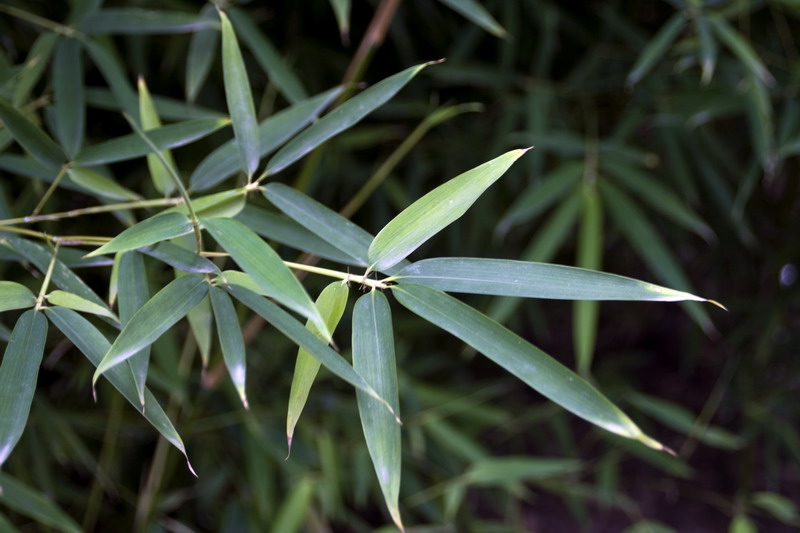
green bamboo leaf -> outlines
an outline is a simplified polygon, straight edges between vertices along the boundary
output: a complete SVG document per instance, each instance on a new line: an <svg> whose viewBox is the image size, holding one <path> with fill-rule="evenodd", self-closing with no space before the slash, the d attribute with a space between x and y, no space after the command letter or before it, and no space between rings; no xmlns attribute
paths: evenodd
<svg viewBox="0 0 800 533"><path fill-rule="evenodd" d="M341 94L342 87L337 87L298 103L266 119L259 124L259 158L264 157L272 152L311 122L337 97ZM210 153L195 169L190 179L190 188L199 191L207 190L235 174L240 170L238 148L235 138L227 142Z"/></svg>
<svg viewBox="0 0 800 533"><path fill-rule="evenodd" d="M752 495L752 504L760 508L779 520L789 524L797 521L798 517L797 505L789 498L781 494L765 491L757 492Z"/></svg>
<svg viewBox="0 0 800 533"><path fill-rule="evenodd" d="M118 184L113 180L93 170L77 166L73 166L66 171L70 181L98 196L104 198L127 201L140 199L140 196L128 189Z"/></svg>
<svg viewBox="0 0 800 533"><path fill-rule="evenodd" d="M190 310L187 316L191 332L195 339L201 358L201 362L203 370L207 369L210 361L212 338L212 329L213 315L210 298L206 296L195 306ZM181 271L175 271L176 277L180 277L186 274Z"/></svg>
<svg viewBox="0 0 800 533"><path fill-rule="evenodd" d="M585 186L583 190L583 215L578 239L576 265L581 268L593 270L598 270L602 265L603 231L603 212L599 196L594 187ZM589 376L595 347L598 323L599 305L597 301L583 300L573 303L573 342L575 349L577 368L579 373L584 376Z"/></svg>
<svg viewBox="0 0 800 533"><path fill-rule="evenodd" d="M11 154L0 155L0 169L21 176L47 182L52 183L60 170L56 167L48 166L26 156ZM64 182L62 186L76 190L83 190L83 189L69 182Z"/></svg>
<svg viewBox="0 0 800 533"><path fill-rule="evenodd" d="M245 207L247 190L246 188L239 188L225 191L197 198L191 200L191 206L196 216L209 218L226 217L235 217ZM188 216L190 214L186 204L184 202L162 212L163 213L179 213Z"/></svg>
<svg viewBox="0 0 800 533"><path fill-rule="evenodd" d="M193 32L218 27L216 22L200 16L188 13L161 9L157 10L147 10L139 8L127 7L129 8L106 8L92 11L83 16L76 26L82 32L89 35L102 34L172 34Z"/></svg>
<svg viewBox="0 0 800 533"><path fill-rule="evenodd" d="M107 42L103 45L93 40L82 41L82 43L107 82L119 106L131 116L138 119L138 101L136 93L132 87L118 58L117 54L108 47L112 46Z"/></svg>
<svg viewBox="0 0 800 533"><path fill-rule="evenodd" d="M36 303L36 297L28 288L18 283L9 281L0 281L0 312L5 311L33 307Z"/></svg>
<svg viewBox="0 0 800 533"><path fill-rule="evenodd" d="M161 242L153 246L149 246L141 249L138 251L155 258L171 266L176 269L192 273L210 273L219 272L219 268L215 264L204 257L169 242Z"/></svg>
<svg viewBox="0 0 800 533"><path fill-rule="evenodd" d="M187 314L207 293L208 285L200 276L188 275L172 281L137 311L123 329L96 369L93 378L93 386L102 374L118 365L151 344Z"/></svg>
<svg viewBox="0 0 800 533"><path fill-rule="evenodd" d="M334 12L342 41L345 43L349 42L350 22L351 4L351 0L330 0L331 7Z"/></svg>
<svg viewBox="0 0 800 533"><path fill-rule="evenodd" d="M475 24L496 37L504 39L508 36L507 32L477 0L440 0L440 2L457 12Z"/></svg>
<svg viewBox="0 0 800 533"><path fill-rule="evenodd" d="M185 215L178 213L167 213L157 215L144 220L125 230L110 241L87 255L90 257L110 253L132 250L152 245L159 242L193 232L192 222Z"/></svg>
<svg viewBox="0 0 800 533"><path fill-rule="evenodd" d="M29 310L22 314L15 325L0 366L0 467L4 464L19 440L25 428L37 382L39 367L42 359L47 332L47 321L39 311Z"/></svg>
<svg viewBox="0 0 800 533"><path fill-rule="evenodd" d="M165 120L178 121L212 118L217 119L228 118L226 114L213 109L185 101L158 95L151 95L156 109L160 117ZM125 109L116 98L113 92L103 88L95 87L87 87L86 92L87 103L95 108L113 111L125 111Z"/></svg>
<svg viewBox="0 0 800 533"><path fill-rule="evenodd" d="M245 388L246 374L246 359L244 342L237 314L229 295L221 289L216 287L210 287L210 298L224 360L227 370L245 408L249 409Z"/></svg>
<svg viewBox="0 0 800 533"><path fill-rule="evenodd" d="M15 512L30 518L42 525L66 533L80 533L84 530L66 513L50 499L40 492L22 483L8 474L0 472L0 503Z"/></svg>
<svg viewBox="0 0 800 533"><path fill-rule="evenodd" d="M311 388L321 365L320 361L301 346L298 350L290 392L286 425L288 448L290 452L295 427L306 403ZM345 310L349 289L346 284L338 281L330 284L323 289L316 301L315 305L328 326L329 331L334 332ZM305 327L320 339L324 338L319 333L314 324L308 321Z"/></svg>
<svg viewBox="0 0 800 533"><path fill-rule="evenodd" d="M330 339L330 334L322 318L300 282L284 264L279 255L265 242L252 231L237 220L221 218L211 219L204 219L200 221L218 243L230 254L234 261L264 289L284 305L312 321L327 341Z"/></svg>
<svg viewBox="0 0 800 533"><path fill-rule="evenodd" d="M37 127L7 101L0 97L0 120L11 135L26 151L42 164L53 167L60 167L66 160L66 154L45 132Z"/></svg>
<svg viewBox="0 0 800 533"><path fill-rule="evenodd" d="M686 18L682 12L678 12L669 19L661 28L647 45L643 48L625 82L630 86L634 85L640 81L652 68L657 62L666 56L668 48L675 40L684 28L686 24Z"/></svg>
<svg viewBox="0 0 800 533"><path fill-rule="evenodd" d="M350 99L330 112L300 134L275 154L267 164L266 175L272 175L282 170L298 160L335 135L353 126L374 110L388 101L424 68L437 62L428 62L404 70L385 79Z"/></svg>
<svg viewBox="0 0 800 533"><path fill-rule="evenodd" d="M59 44L56 50L53 65L53 92L56 123L55 132L63 148L70 157L74 156L80 149L84 139L85 121L85 100L83 78L83 70L81 57L82 49L79 41L72 39L64 39Z"/></svg>
<svg viewBox="0 0 800 533"><path fill-rule="evenodd" d="M373 240L373 236L347 219L299 191L283 184L277 183L270 183L264 188L263 193L266 198L287 215L329 244L346 254L360 266L368 266L368 249Z"/></svg>
<svg viewBox="0 0 800 533"><path fill-rule="evenodd" d="M224 83L227 105L233 124L234 133L239 151L241 166L246 172L249 179L255 172L259 164L259 134L254 105L246 70L233 27L224 12L219 11L222 28L222 54Z"/></svg>
<svg viewBox="0 0 800 533"><path fill-rule="evenodd" d="M217 47L219 43L219 31L216 27L212 29L196 30L191 37L187 56L185 81L186 89L186 97L189 102L194 102L201 88L207 77L216 54ZM214 21L216 26L214 7L210 4L205 4L200 12L201 19Z"/></svg>
<svg viewBox="0 0 800 533"><path fill-rule="evenodd" d="M528 149L513 150L460 175L439 186L416 201L393 219L378 233L369 248L368 256L371 270L383 271L393 266L406 257L431 237L462 216L484 191L503 175L517 159L523 155Z"/></svg>
<svg viewBox="0 0 800 533"><path fill-rule="evenodd" d="M31 92L38 82L47 65L59 38L57 34L53 32L44 32L35 40L26 59L24 69L17 79L11 101L14 107L19 107L26 103L30 96Z"/></svg>
<svg viewBox="0 0 800 533"><path fill-rule="evenodd" d="M270 529L270 533L299 533L304 524L308 521L314 496L318 482L308 475L295 483L278 510Z"/></svg>
<svg viewBox="0 0 800 533"><path fill-rule="evenodd" d="M232 8L229 13L233 24L239 36L251 51L262 68L267 74L270 80L289 102L294 104L307 98L307 93L300 80L282 58L272 43L258 27L251 16L238 9Z"/></svg>
<svg viewBox="0 0 800 533"><path fill-rule="evenodd" d="M120 260L118 273L119 295L119 307L120 321L123 328L128 324L133 316L150 298L150 293L145 265L141 254L132 251L120 254ZM129 358L127 362L133 376L141 408L145 409L145 398L146 382L149 365L150 353L150 347L148 346Z"/></svg>
<svg viewBox="0 0 800 533"><path fill-rule="evenodd" d="M234 270L226 270L221 273L218 283L223 283L227 285L237 285L245 288L261 296L272 297L272 294L259 285L251 276L242 272Z"/></svg>
<svg viewBox="0 0 800 533"><path fill-rule="evenodd" d="M136 384L129 367L121 365L109 369L104 375L109 381L128 401L165 439L179 450L186 458L189 469L193 471L182 439L150 390L145 387L145 398L144 409L141 408ZM111 349L111 345L105 337L88 321L73 311L65 308L45 308L45 313L50 321L84 354L94 366L98 366L107 352Z"/></svg>
<svg viewBox="0 0 800 533"><path fill-rule="evenodd" d="M151 97L144 78L140 76L138 79L139 107L141 126L144 131L152 130L162 126L160 119ZM175 189L175 185L169 173L169 171L160 160L156 154L148 154L146 157L149 171L155 187L158 192L164 195L170 195ZM165 150L160 153L174 169L176 165L171 153Z"/></svg>
<svg viewBox="0 0 800 533"><path fill-rule="evenodd" d="M713 14L709 14L706 18L717 37L729 48L732 53L738 57L742 64L767 86L772 86L775 82L774 78L761 61L751 45L723 18Z"/></svg>
<svg viewBox="0 0 800 533"><path fill-rule="evenodd" d="M393 410L389 405L341 355L334 351L293 317L272 302L243 287L235 285L225 285L224 288L242 303L261 316L293 342L306 350L336 376L380 401L391 411Z"/></svg>
<svg viewBox="0 0 800 533"><path fill-rule="evenodd" d="M590 384L557 361L501 325L467 305L444 293L421 285L404 284L393 287L393 292L400 303L416 314L454 335L489 358L546 397L578 416L610 432L639 441L655 449L665 449L663 445L647 436L620 410Z"/></svg>
<svg viewBox="0 0 800 533"><path fill-rule="evenodd" d="M718 52L717 43L713 37L707 17L703 15L694 16L694 21L698 36L701 68L702 69L701 80L703 84L708 85L712 79L716 66L717 56Z"/></svg>
<svg viewBox="0 0 800 533"><path fill-rule="evenodd" d="M358 299L353 311L352 353L354 367L375 390L378 394L389 402L395 414L399 414L399 398L391 312L388 301L383 293L373 290ZM357 391L358 408L363 430L372 462L388 509L397 527L404 530L398 505L401 474L401 438L400 427L389 412L376 400L363 392Z"/></svg>
<svg viewBox="0 0 800 533"><path fill-rule="evenodd" d="M753 522L744 514L737 514L732 520L728 529L728 533L758 533L758 530Z"/></svg>
<svg viewBox="0 0 800 533"><path fill-rule="evenodd" d="M98 305L75 294L60 290L54 290L47 295L48 302L52 305L64 307L78 311L107 317L119 323L119 318L105 307Z"/></svg>
<svg viewBox="0 0 800 533"><path fill-rule="evenodd" d="M463 480L471 486L506 486L513 483L537 481L550 478L566 476L580 472L582 468L581 461L573 459L553 457L541 458L522 456L523 457L507 456L503 457L486 457L474 462L463 476Z"/></svg>
<svg viewBox="0 0 800 533"><path fill-rule="evenodd" d="M283 215L275 213L250 205L246 205L236 218L259 235L269 240L273 240L298 250L304 251L339 263L366 266L366 262L359 262L331 245L296 222Z"/></svg>
<svg viewBox="0 0 800 533"><path fill-rule="evenodd" d="M74 163L85 166L93 166L138 158L153 152L149 146L139 135L134 133L126 135L90 146L84 148L76 157ZM207 136L230 123L229 119L197 119L164 126L149 131L147 135L154 145L160 150L170 149L186 145Z"/></svg>

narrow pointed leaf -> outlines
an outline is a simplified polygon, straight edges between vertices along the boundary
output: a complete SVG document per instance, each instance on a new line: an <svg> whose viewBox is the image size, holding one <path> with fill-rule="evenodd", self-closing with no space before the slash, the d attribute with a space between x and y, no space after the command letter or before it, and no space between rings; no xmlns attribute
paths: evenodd
<svg viewBox="0 0 800 533"><path fill-rule="evenodd" d="M351 4L351 0L330 0L330 4L335 15L341 38L345 43L349 40Z"/></svg>
<svg viewBox="0 0 800 533"><path fill-rule="evenodd" d="M188 313L207 293L208 284L201 278L192 274L172 281L136 312L121 332L98 366L93 378L95 384L99 376L123 362L144 348L150 345Z"/></svg>
<svg viewBox="0 0 800 533"><path fill-rule="evenodd" d="M36 297L28 288L18 283L10 281L0 281L0 312L9 310L29 308L34 306L36 302Z"/></svg>
<svg viewBox="0 0 800 533"><path fill-rule="evenodd" d="M576 459L560 458L556 457L538 458L524 456L520 457L506 456L502 457L489 457L483 458L473 463L464 475L464 482L474 486L507 486L514 483L527 482L565 476L579 472L582 468L581 462Z"/></svg>
<svg viewBox="0 0 800 533"><path fill-rule="evenodd" d="M107 82L119 106L131 116L138 119L138 102L136 94L128 79L124 69L115 55L106 47L95 41L91 40L89 41L84 41L83 44L94 62Z"/></svg>
<svg viewBox="0 0 800 533"><path fill-rule="evenodd" d="M50 304L64 307L78 311L107 317L119 323L119 318L112 312L103 306L98 305L79 296L62 290L55 290L47 295L47 299Z"/></svg>
<svg viewBox="0 0 800 533"><path fill-rule="evenodd" d="M133 316L150 298L150 293L145 265L142 255L133 251L121 253L118 275L119 291L119 311L121 324L123 328L128 324ZM130 368L135 383L140 405L143 409L145 405L145 398L146 380L149 366L150 352L150 347L148 346L129 358L127 363Z"/></svg>
<svg viewBox="0 0 800 533"><path fill-rule="evenodd" d="M186 91L186 99L190 102L194 102L209 73L213 62L216 56L216 52L219 42L219 32L218 28L197 30L193 33L190 40L186 63L186 75L185 79ZM201 9L200 17L207 20L214 20L216 26L214 8L211 4L207 4Z"/></svg>
<svg viewBox="0 0 800 533"><path fill-rule="evenodd" d="M515 161L525 153L528 149L519 149L511 151L458 176L441 185L420 198L389 222L376 236L369 248L368 256L371 269L382 271L393 266L402 260L431 237L462 216L484 191L505 173Z"/></svg>
<svg viewBox="0 0 800 533"><path fill-rule="evenodd" d="M240 157L241 167L246 171L248 178L254 174L259 164L259 134L254 105L246 70L233 27L224 12L220 11L219 15L222 27L222 54L224 85L227 105L232 121Z"/></svg>
<svg viewBox="0 0 800 533"><path fill-rule="evenodd" d="M0 467L4 464L22 435L26 425L37 382L39 367L42 359L47 332L47 321L39 311L29 310L22 314L15 325L0 366Z"/></svg>
<svg viewBox="0 0 800 533"><path fill-rule="evenodd" d="M243 287L256 294L267 297L272 298L272 294L256 283L252 277L243 272L235 270L226 270L220 273L219 282L228 285L237 285Z"/></svg>
<svg viewBox="0 0 800 533"><path fill-rule="evenodd" d="M716 65L718 50L717 43L712 34L709 22L706 16L700 15L694 17L694 21L698 36L700 56L700 60L702 72L701 77L702 82L707 85L711 81Z"/></svg>
<svg viewBox="0 0 800 533"><path fill-rule="evenodd" d="M234 217L244 208L245 204L247 190L243 188L239 189L234 189L192 199L191 204L193 210L196 216L209 218L222 217ZM188 216L189 212L186 204L182 203L164 211L161 213L170 213L175 212Z"/></svg>
<svg viewBox="0 0 800 533"><path fill-rule="evenodd" d="M205 29L215 28L219 25L214 21L194 14L176 11L160 10L148 10L131 7L123 8L106 8L93 11L84 16L77 25L78 29L87 34L172 34L193 32Z"/></svg>
<svg viewBox="0 0 800 533"><path fill-rule="evenodd" d="M384 104L398 92L417 74L426 67L434 63L425 63L407 69L385 79L345 102L323 117L291 141L273 156L268 163L266 171L267 175L275 174L298 160L335 135L353 126L374 110Z"/></svg>
<svg viewBox="0 0 800 533"><path fill-rule="evenodd" d="M627 78L627 85L634 85L640 81L653 67L657 62L665 57L669 47L675 40L686 25L686 19L683 13L679 12L669 19L647 45L642 50Z"/></svg>
<svg viewBox="0 0 800 533"><path fill-rule="evenodd" d="M656 449L663 449L662 445L648 437L617 407L585 380L551 357L501 325L474 309L444 293L421 285L405 284L394 288L393 292L400 303L418 315L452 334L483 354L546 397L578 416L610 432L639 441Z"/></svg>
<svg viewBox="0 0 800 533"><path fill-rule="evenodd" d="M210 298L206 296L191 309L187 315L188 320L191 332L195 339L201 358L202 369L206 369L209 365L211 352L213 315ZM176 271L176 278L186 274L181 271Z"/></svg>
<svg viewBox="0 0 800 533"><path fill-rule="evenodd" d="M271 153L315 119L342 92L342 87L337 87L303 101L281 111L261 122L258 127L259 135L259 158L264 157ZM235 139L227 142L209 154L195 169L190 179L190 188L199 191L207 190L240 171L238 147Z"/></svg>
<svg viewBox="0 0 800 533"><path fill-rule="evenodd" d="M138 158L153 152L150 147L139 135L134 133L119 137L84 148L75 158L75 163L84 166L93 166ZM226 119L196 119L168 125L148 131L147 136L159 150L171 149L189 144L210 134L227 125L230 121Z"/></svg>
<svg viewBox="0 0 800 533"><path fill-rule="evenodd" d="M142 130L147 131L155 129L162 126L159 116L155 107L144 79L141 76L138 81L139 103L139 111ZM155 187L158 192L164 195L169 195L174 191L175 185L169 173L169 171L160 160L156 154L147 154L147 161L148 168ZM176 167L174 160L170 152L165 150L161 152L161 156L168 161L172 168Z"/></svg>
<svg viewBox="0 0 800 533"><path fill-rule="evenodd" d="M287 438L290 449L295 427L307 400L312 385L322 363L301 346L298 351L290 392L286 424ZM331 332L335 330L345 310L349 289L346 284L337 281L330 284L321 292L315 303L316 306ZM307 329L321 339L323 338L314 325L310 321L305 324Z"/></svg>
<svg viewBox="0 0 800 533"><path fill-rule="evenodd" d="M16 81L12 98L12 103L16 108L28 102L31 92L38 82L47 65L59 38L57 34L53 32L43 32L35 41L31 47L27 57L26 57L24 69Z"/></svg>
<svg viewBox="0 0 800 533"><path fill-rule="evenodd" d="M219 272L219 268L211 261L193 252L169 242L161 242L155 245L142 248L140 251L169 265L176 269L192 273L208 273Z"/></svg>
<svg viewBox="0 0 800 533"><path fill-rule="evenodd" d="M245 408L249 408L245 389L246 373L246 359L244 342L237 314L229 295L221 289L216 287L210 287L210 298L217 330L222 351L227 370Z"/></svg>
<svg viewBox="0 0 800 533"><path fill-rule="evenodd" d="M202 219L203 225L220 245L229 253L235 262L261 286L281 303L311 320L326 339L330 339L330 334L322 318L300 282L284 264L279 255L265 242L252 231L237 220L221 218L211 219Z"/></svg>
<svg viewBox="0 0 800 533"><path fill-rule="evenodd" d="M353 312L352 355L354 368L394 409L395 414L399 414L399 398L391 312L388 301L382 292L373 290L357 299ZM403 530L398 504L401 473L401 438L400 427L390 413L378 401L361 391L357 391L359 413L367 445L384 498L393 520L398 527Z"/></svg>
<svg viewBox="0 0 800 533"><path fill-rule="evenodd" d="M222 113L214 109L180 100L159 95L151 95L157 111L162 119L173 121L183 121L199 119L217 119L228 118L226 113ZM112 92L104 88L88 87L86 91L87 103L95 108L116 111L126 111Z"/></svg>
<svg viewBox="0 0 800 533"><path fill-rule="evenodd" d="M156 399L152 394L149 389L145 388L145 399L144 410L141 406L135 381L129 367L125 365L119 365L108 370L104 375L109 381L148 422L170 443L174 446L188 459L183 441ZM65 308L48 308L44 310L48 318L87 358L94 366L98 366L106 353L110 350L111 344L90 322L73 311Z"/></svg>
<svg viewBox="0 0 800 533"><path fill-rule="evenodd" d="M6 473L0 473L0 502L10 510L30 518L43 525L65 533L81 533L83 530L74 520L49 498L40 492L22 483Z"/></svg>
<svg viewBox="0 0 800 533"><path fill-rule="evenodd" d="M475 24L491 34L499 38L507 38L507 32L477 0L440 0L440 2L457 12Z"/></svg>
<svg viewBox="0 0 800 533"><path fill-rule="evenodd" d="M85 100L83 78L83 70L81 57L82 49L80 42L74 39L64 39L59 44L56 50L53 66L53 91L56 122L56 134L62 146L70 157L74 156L79 150L83 142L85 126Z"/></svg>
<svg viewBox="0 0 800 533"><path fill-rule="evenodd" d="M771 86L775 83L775 79L766 68L759 58L750 44L723 18L716 15L709 15L706 17L717 37L737 56L744 66L748 69L766 85Z"/></svg>
<svg viewBox="0 0 800 533"><path fill-rule="evenodd" d="M584 187L583 196L583 215L578 239L576 265L581 268L592 270L597 270L601 267L603 247L603 212L599 196L594 187ZM578 372L585 377L589 375L595 347L597 333L599 310L599 305L597 301L580 300L573 303L573 338Z"/></svg>
<svg viewBox="0 0 800 533"><path fill-rule="evenodd" d="M121 200L125 201L136 200L140 198L136 193L125 188L118 184L113 180L91 169L76 166L72 166L66 171L70 181L76 184L90 192L100 197L115 200Z"/></svg>
<svg viewBox="0 0 800 533"><path fill-rule="evenodd" d="M305 476L293 485L277 512L269 530L270 533L300 533L304 524L308 521L311 513L311 508L318 483L311 476Z"/></svg>
<svg viewBox="0 0 800 533"><path fill-rule="evenodd" d="M87 255L90 257L105 254L138 249L147 246L193 232L192 222L185 215L177 213L165 213L146 219L123 231L109 242Z"/></svg>
<svg viewBox="0 0 800 533"><path fill-rule="evenodd" d="M42 130L36 126L6 100L0 97L0 120L11 135L20 145L26 151L42 164L53 167L60 167L67 159L63 150Z"/></svg>

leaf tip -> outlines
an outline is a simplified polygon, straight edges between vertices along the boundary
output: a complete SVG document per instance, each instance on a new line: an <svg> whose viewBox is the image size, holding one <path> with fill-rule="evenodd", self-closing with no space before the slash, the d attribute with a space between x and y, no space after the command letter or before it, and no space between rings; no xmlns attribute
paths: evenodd
<svg viewBox="0 0 800 533"><path fill-rule="evenodd" d="M707 299L706 301L722 309L727 312L729 312L729 310L722 304L716 301L711 299Z"/></svg>
<svg viewBox="0 0 800 533"><path fill-rule="evenodd" d="M289 457L290 458L292 446L293 437L292 435L287 433L287 455L284 459L284 461L288 461Z"/></svg>
<svg viewBox="0 0 800 533"><path fill-rule="evenodd" d="M194 469L188 457L188 455L184 454L186 458L186 461L188 469L194 477L199 479L198 475Z"/></svg>

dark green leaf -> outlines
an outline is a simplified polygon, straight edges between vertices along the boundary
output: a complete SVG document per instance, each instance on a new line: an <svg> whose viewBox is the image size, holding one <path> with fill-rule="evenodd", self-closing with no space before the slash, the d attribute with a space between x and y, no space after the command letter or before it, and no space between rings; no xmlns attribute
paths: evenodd
<svg viewBox="0 0 800 533"><path fill-rule="evenodd" d="M748 69L767 86L771 86L775 83L775 79L766 68L758 57L751 45L723 18L713 14L706 17L717 37L737 56L744 66Z"/></svg>
<svg viewBox="0 0 800 533"><path fill-rule="evenodd" d="M162 214L146 219L123 231L109 242L87 255L93 256L137 249L189 233L193 230L192 222L183 214L173 212Z"/></svg>
<svg viewBox="0 0 800 533"><path fill-rule="evenodd" d="M207 77L215 57L219 41L219 32L217 28L195 31L191 37L186 62L186 75L185 79L186 89L186 97L189 102L194 102L201 88ZM200 17L206 20L212 20L216 25L214 5L207 4L201 9Z"/></svg>
<svg viewBox="0 0 800 533"><path fill-rule="evenodd" d="M501 38L507 38L507 32L477 0L440 0L440 2L446 5L486 31L495 36Z"/></svg>
<svg viewBox="0 0 800 533"><path fill-rule="evenodd" d="M652 68L657 62L666 56L668 48L675 40L686 25L686 19L683 13L679 12L672 16L662 27L652 39L642 50L627 78L627 85L633 85L639 82Z"/></svg>
<svg viewBox="0 0 800 533"><path fill-rule="evenodd" d="M506 486L513 483L543 480L549 478L567 476L581 471L581 462L575 459L551 457L543 458L505 456L483 458L473 463L463 476L466 483L477 486Z"/></svg>
<svg viewBox="0 0 800 533"><path fill-rule="evenodd" d="M169 242L161 242L155 245L143 248L139 251L157 259L177 269L192 273L206 273L219 272L219 268L214 263L199 255Z"/></svg>
<svg viewBox="0 0 800 533"><path fill-rule="evenodd" d="M48 63L54 49L59 39L58 34L51 32L44 32L40 34L31 47L25 62L24 70L18 78L13 92L12 103L15 107L19 107L28 101L30 94L34 87L38 82Z"/></svg>
<svg viewBox="0 0 800 533"><path fill-rule="evenodd" d="M45 526L67 533L81 533L83 530L74 520L52 501L43 494L20 482L6 473L0 473L0 503L17 513L28 517Z"/></svg>
<svg viewBox="0 0 800 533"><path fill-rule="evenodd" d="M56 122L56 134L64 149L70 157L74 156L80 149L83 142L85 125L85 103L82 62L81 58L82 50L80 43L74 39L64 39L59 44L56 50L53 66L53 91Z"/></svg>
<svg viewBox="0 0 800 533"><path fill-rule="evenodd" d="M79 30L87 34L170 34L191 32L218 27L216 22L203 17L183 12L162 10L148 10L132 7L123 8L106 8L90 12L83 17L77 26Z"/></svg>
<svg viewBox="0 0 800 533"><path fill-rule="evenodd" d="M129 81L121 64L113 52L106 46L91 40L83 42L93 61L107 82L120 108L134 118L138 118L138 102L136 94Z"/></svg>
<svg viewBox="0 0 800 533"><path fill-rule="evenodd" d="M32 123L8 102L0 97L0 120L11 135L19 144L39 162L48 166L59 167L66 162L66 154L46 133Z"/></svg>
<svg viewBox="0 0 800 533"><path fill-rule="evenodd" d="M220 288L210 287L210 295L212 307L224 360L229 374L245 408L249 408L245 390L246 372L246 365L245 346L238 318L232 302L228 294Z"/></svg>
<svg viewBox="0 0 800 533"><path fill-rule="evenodd" d="M118 270L118 293L120 321L123 328L128 324L133 316L150 298L150 293L145 265L142 255L133 251L121 253ZM135 383L141 407L145 407L145 387L149 365L150 347L147 347L130 357L128 361Z"/></svg>
<svg viewBox="0 0 800 533"><path fill-rule="evenodd" d="M167 162L168 167L163 164L157 154L147 154L147 160L148 168L156 190L163 195L169 195L175 191L175 184L170 176L169 165L173 168L177 167L170 152L165 150L159 153ZM162 126L161 121L151 97L147 86L143 77L139 77L137 86L139 95L139 111L142 130L146 131L156 129Z"/></svg>

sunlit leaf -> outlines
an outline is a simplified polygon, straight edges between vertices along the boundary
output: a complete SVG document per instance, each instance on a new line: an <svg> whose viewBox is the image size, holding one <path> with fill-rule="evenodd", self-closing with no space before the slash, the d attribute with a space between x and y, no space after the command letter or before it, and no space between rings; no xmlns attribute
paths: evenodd
<svg viewBox="0 0 800 533"><path fill-rule="evenodd" d="M446 5L486 31L500 38L507 38L507 32L477 0L440 0L440 2Z"/></svg>
<svg viewBox="0 0 800 533"><path fill-rule="evenodd" d="M23 148L42 164L55 167L61 166L66 160L66 153L43 131L26 118L21 112L16 109L5 99L0 98L0 120L11 135Z"/></svg>
<svg viewBox="0 0 800 533"><path fill-rule="evenodd" d="M49 498L40 492L22 483L8 474L0 472L0 503L17 513L30 518L43 525L65 533L81 533L83 530L74 520Z"/></svg>
<svg viewBox="0 0 800 533"><path fill-rule="evenodd" d="M47 299L50 304L64 307L78 311L103 316L110 318L116 322L120 322L116 315L103 306L98 305L79 296L62 290L54 290L47 295Z"/></svg>
<svg viewBox="0 0 800 533"><path fill-rule="evenodd" d="M247 191L244 189L233 189L217 193L192 199L191 204L193 210L196 216L209 218L222 217L234 217L245 207L245 195ZM189 210L184 202L162 212L163 213L178 213L189 216Z"/></svg>
<svg viewBox="0 0 800 533"><path fill-rule="evenodd" d="M203 17L188 13L161 9L157 10L148 10L132 7L122 7L120 8L106 8L90 12L83 17L77 25L78 29L87 34L170 34L191 32L218 27L216 22Z"/></svg>
<svg viewBox="0 0 800 533"><path fill-rule="evenodd" d="M511 151L458 176L441 185L420 198L389 222L377 235L370 246L368 254L370 269L382 271L393 266L402 260L431 237L462 216L484 191L505 173L515 161L525 153L528 149L519 149Z"/></svg>
<svg viewBox="0 0 800 533"><path fill-rule="evenodd" d="M627 85L633 85L639 82L653 67L657 62L665 57L669 47L675 40L686 25L686 19L684 13L680 12L674 15L667 21L653 38L642 50L627 78Z"/></svg>
<svg viewBox="0 0 800 533"><path fill-rule="evenodd" d="M60 141L61 145L69 156L73 156L79 151L84 139L85 119L85 103L82 60L81 61L82 47L76 39L64 39L58 44L53 63L53 92L56 123L55 133Z"/></svg>
<svg viewBox="0 0 800 533"><path fill-rule="evenodd" d="M67 175L72 182L91 192L100 197L115 200L122 200L126 201L135 200L140 198L137 194L121 186L112 179L105 176L91 169L85 168L78 166L72 166L67 171Z"/></svg>
<svg viewBox="0 0 800 533"><path fill-rule="evenodd" d="M10 281L0 281L0 312L9 310L29 308L34 306L36 302L36 296L26 287L18 283Z"/></svg>
<svg viewBox="0 0 800 533"><path fill-rule="evenodd" d="M192 232L193 228L192 223L185 215L177 213L165 213L146 219L123 231L109 242L87 255L92 256L137 249Z"/></svg>

